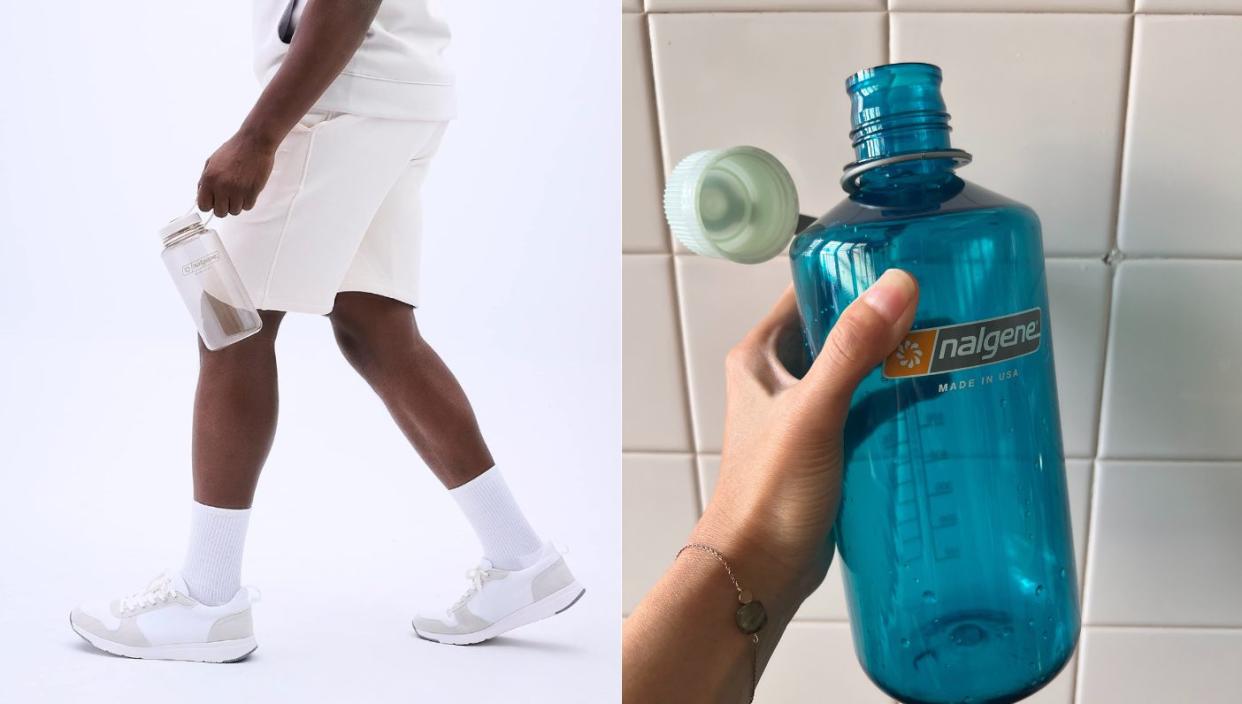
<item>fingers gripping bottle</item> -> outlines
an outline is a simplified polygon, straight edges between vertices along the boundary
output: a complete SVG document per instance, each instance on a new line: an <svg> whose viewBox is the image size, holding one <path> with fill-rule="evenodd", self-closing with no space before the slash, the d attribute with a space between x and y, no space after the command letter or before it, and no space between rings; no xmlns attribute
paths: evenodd
<svg viewBox="0 0 1242 704"><path fill-rule="evenodd" d="M815 356L840 313L888 268L904 268L920 282L920 298L912 332L856 389L845 431L846 451L841 507L834 528L858 659L872 680L889 695L908 704L1014 702L1048 683L1072 656L1079 629L1079 612L1039 220L1030 208L958 178L954 169L969 162L969 154L951 147L939 68L925 64L893 64L857 72L845 84L852 103L852 139L857 158L841 177L847 198L794 237L788 252L807 344ZM749 147L692 154L673 171L665 194L670 227L693 251L748 263L774 256L791 237L797 202L789 175L770 154Z"/></svg>
<svg viewBox="0 0 1242 704"><path fill-rule="evenodd" d="M257 333L262 327L261 319L253 304L217 233L207 227L195 210L161 227L160 234L163 245L162 257L167 269L197 327L204 345L210 350L217 350Z"/></svg>

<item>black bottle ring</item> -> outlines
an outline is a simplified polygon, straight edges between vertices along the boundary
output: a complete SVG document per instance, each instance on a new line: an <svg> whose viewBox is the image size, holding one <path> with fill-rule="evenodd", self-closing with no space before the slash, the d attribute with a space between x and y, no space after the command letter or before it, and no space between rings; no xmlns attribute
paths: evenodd
<svg viewBox="0 0 1242 704"><path fill-rule="evenodd" d="M848 193L852 195L861 190L858 180L861 175L873 169L905 162L912 161L949 158L956 162L956 168L969 164L973 158L971 154L963 150L957 149L914 152L850 163L845 166L840 181L842 188Z"/></svg>

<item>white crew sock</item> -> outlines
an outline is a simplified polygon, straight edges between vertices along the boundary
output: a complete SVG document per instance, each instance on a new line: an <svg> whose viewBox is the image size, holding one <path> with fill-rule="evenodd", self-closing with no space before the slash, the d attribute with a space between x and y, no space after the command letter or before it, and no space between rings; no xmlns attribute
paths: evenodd
<svg viewBox="0 0 1242 704"><path fill-rule="evenodd" d="M498 468L493 467L466 483L449 491L471 524L483 547L484 557L498 568L508 570L524 569L537 561L543 546L541 539L533 530L517 505Z"/></svg>
<svg viewBox="0 0 1242 704"><path fill-rule="evenodd" d="M193 598L206 605L219 605L230 601L240 588L240 578L243 550L250 510L219 508L193 502L190 538L181 574Z"/></svg>

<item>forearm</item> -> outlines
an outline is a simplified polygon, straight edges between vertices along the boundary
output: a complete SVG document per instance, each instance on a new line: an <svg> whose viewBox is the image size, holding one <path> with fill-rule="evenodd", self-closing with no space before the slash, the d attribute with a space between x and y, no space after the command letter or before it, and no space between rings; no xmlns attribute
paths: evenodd
<svg viewBox="0 0 1242 704"><path fill-rule="evenodd" d="M238 131L258 144L274 148L315 103L350 60L361 44L382 0L311 0L301 18L288 52L279 69L263 91Z"/></svg>
<svg viewBox="0 0 1242 704"><path fill-rule="evenodd" d="M696 528L690 540L717 548L729 562L742 586L764 605L769 619L759 634L758 672L754 672L755 645L737 626L733 617L739 606L737 594L723 567L710 554L694 549L684 551L626 621L623 631L623 683L625 700L647 702L704 702L732 704L749 701L753 678L761 672L791 618L804 598L805 586L798 577L773 564L709 511Z"/></svg>

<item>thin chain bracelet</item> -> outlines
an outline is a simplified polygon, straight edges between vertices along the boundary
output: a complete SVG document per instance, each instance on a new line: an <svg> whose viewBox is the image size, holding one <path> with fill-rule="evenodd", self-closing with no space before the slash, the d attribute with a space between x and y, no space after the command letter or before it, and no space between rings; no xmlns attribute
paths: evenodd
<svg viewBox="0 0 1242 704"><path fill-rule="evenodd" d="M695 549L708 553L723 566L733 586L737 592L737 598L740 605L735 614L735 622L739 630L750 638L753 644L752 655L752 686L749 701L753 702L758 680L759 632L767 622L767 613L761 602L754 599L750 591L740 585L729 563L719 551L705 544L691 543L682 547L677 554L677 558L688 549Z"/></svg>

